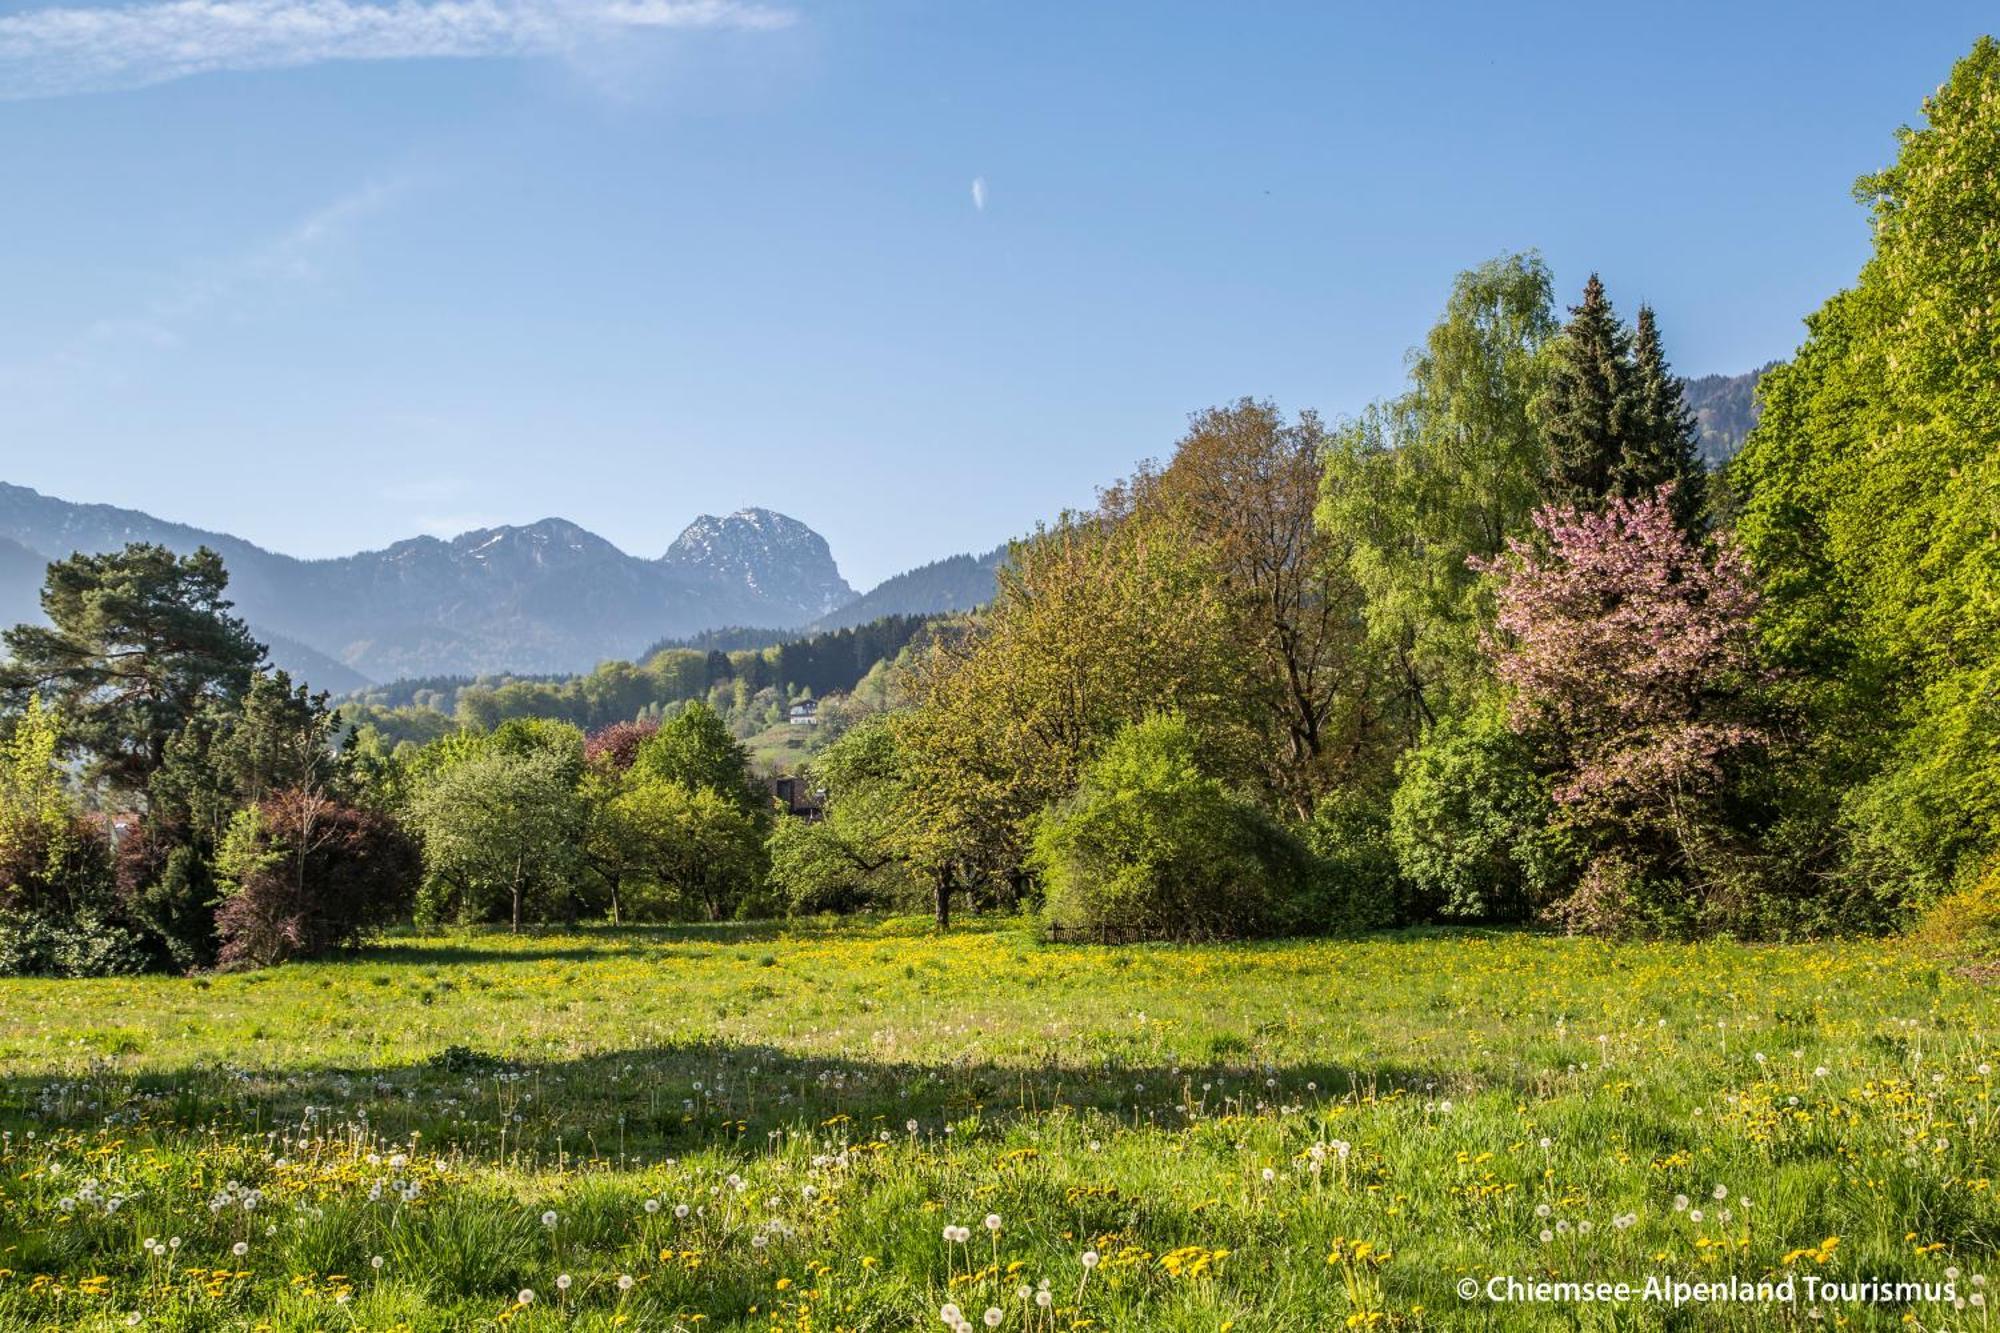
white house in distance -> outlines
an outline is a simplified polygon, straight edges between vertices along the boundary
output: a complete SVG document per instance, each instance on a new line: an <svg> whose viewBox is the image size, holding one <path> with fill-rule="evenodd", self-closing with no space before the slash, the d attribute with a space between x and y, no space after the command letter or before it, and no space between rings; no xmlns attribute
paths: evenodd
<svg viewBox="0 0 2000 1333"><path fill-rule="evenodd" d="M810 726L817 725L817 701L808 699L791 704L788 711L788 721L792 726Z"/></svg>

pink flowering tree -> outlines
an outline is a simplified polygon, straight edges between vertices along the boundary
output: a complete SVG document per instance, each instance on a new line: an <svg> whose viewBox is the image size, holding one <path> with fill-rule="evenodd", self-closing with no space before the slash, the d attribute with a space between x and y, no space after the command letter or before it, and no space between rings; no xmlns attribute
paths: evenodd
<svg viewBox="0 0 2000 1333"><path fill-rule="evenodd" d="M1554 779L1553 798L1571 823L1594 836L1601 849L1567 915L1573 924L1604 928L1644 907L1629 900L1664 880L1696 888L1705 876L1702 853L1717 846L1718 806L1730 780L1732 760L1768 740L1745 706L1757 672L1751 621L1757 598L1745 564L1725 539L1708 550L1691 541L1674 521L1670 486L1653 495L1608 501L1602 511L1549 506L1535 516L1535 535L1474 566L1498 579L1496 631L1489 644L1500 679L1510 688L1510 722L1536 744Z"/></svg>

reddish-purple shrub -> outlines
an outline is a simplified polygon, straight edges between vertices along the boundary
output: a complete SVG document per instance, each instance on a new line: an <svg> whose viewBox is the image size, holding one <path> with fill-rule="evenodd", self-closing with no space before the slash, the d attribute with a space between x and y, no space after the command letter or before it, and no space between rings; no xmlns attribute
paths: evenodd
<svg viewBox="0 0 2000 1333"><path fill-rule="evenodd" d="M659 730L659 723L649 720L643 721L614 723L590 733L585 742L585 761L593 768L622 774L631 768L642 744Z"/></svg>
<svg viewBox="0 0 2000 1333"><path fill-rule="evenodd" d="M264 966L291 958L319 956L355 943L408 912L421 872L421 854L415 842L386 814L342 804L317 793L289 790L275 794L240 815L227 840L219 865L232 885L216 916L222 966Z"/></svg>

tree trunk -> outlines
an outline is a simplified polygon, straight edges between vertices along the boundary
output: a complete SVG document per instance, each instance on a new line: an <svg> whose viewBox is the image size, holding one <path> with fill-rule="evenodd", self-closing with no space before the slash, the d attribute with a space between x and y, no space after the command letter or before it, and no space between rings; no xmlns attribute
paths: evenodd
<svg viewBox="0 0 2000 1333"><path fill-rule="evenodd" d="M941 867L936 874L934 890L935 914L936 925L939 930L948 930L950 925L950 895L952 887L952 875L949 867Z"/></svg>

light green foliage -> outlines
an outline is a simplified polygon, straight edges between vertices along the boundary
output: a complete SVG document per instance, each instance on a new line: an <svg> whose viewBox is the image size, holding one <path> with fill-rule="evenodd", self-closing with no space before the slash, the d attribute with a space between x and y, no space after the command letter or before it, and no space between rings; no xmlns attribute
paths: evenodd
<svg viewBox="0 0 2000 1333"><path fill-rule="evenodd" d="M1183 716L1162 713L1122 728L1084 769L1075 795L1051 808L1035 825L1031 862L1045 881L1047 917L1062 928L1195 938L1266 933L1285 923L1290 904L1303 887L1307 860L1298 845L1253 803L1238 796L1203 770L1200 738Z"/></svg>
<svg viewBox="0 0 2000 1333"><path fill-rule="evenodd" d="M48 865L60 864L74 819L74 801L65 783L58 755L61 736L60 716L32 697L14 722L12 732L0 744L0 865L11 865L24 853L43 858Z"/></svg>
<svg viewBox="0 0 2000 1333"><path fill-rule="evenodd" d="M1443 316L1410 359L1410 387L1402 397L1378 405L1337 433L1323 483L1319 522L1335 549L1344 551L1365 597L1363 613L1379 678L1396 701L1392 719L1410 740L1438 718L1450 715L1481 688L1480 629L1492 619L1484 588L1466 560L1498 554L1508 536L1520 534L1540 499L1546 466L1545 445L1528 412L1543 383L1542 351L1556 331L1550 274L1538 255L1526 254L1499 258L1458 276Z"/></svg>
<svg viewBox="0 0 2000 1333"><path fill-rule="evenodd" d="M427 880L418 912L432 920L482 921L501 915L518 928L525 919L543 919L563 907L571 878L578 871L576 851L583 820L575 770L561 749L490 746L440 768L418 786L407 811L407 821L422 839Z"/></svg>
<svg viewBox="0 0 2000 1333"><path fill-rule="evenodd" d="M613 813L623 828L635 863L665 898L652 908L657 915L724 919L736 915L768 915L771 906L759 898L767 866L762 819L732 793L667 777L640 763L611 802Z"/></svg>
<svg viewBox="0 0 2000 1333"><path fill-rule="evenodd" d="M716 712L704 703L695 702L664 723L641 747L633 767L635 775L679 783L690 788L708 790L720 795L748 813L761 810L765 802L750 775L747 753Z"/></svg>
<svg viewBox="0 0 2000 1333"><path fill-rule="evenodd" d="M9 982L0 1074L19 1093L0 1104L0 1187L10 1276L0 1280L0 1327L117 1333L134 1310L162 1333L244 1328L474 1331L638 1328L919 1330L948 1302L1032 1330L1014 1288L1049 1281L1057 1328L1186 1333L1401 1328L1608 1332L1674 1323L1662 1306L1461 1302L1461 1276L1796 1278L1800 1306L1710 1305L1677 1321L1688 1328L1805 1329L1804 1278L1864 1278L2000 1283L1993 1114L2000 990L1937 970L1901 943L1632 945L1460 930L1245 945L1043 946L1027 928L975 922L942 936L913 923L406 936L352 961L211 977ZM1967 1326L1971 1308L1823 1305L1863 1331ZM210 1206L230 1180L261 1192L257 1208Z"/></svg>
<svg viewBox="0 0 2000 1333"><path fill-rule="evenodd" d="M788 817L778 819L771 840L771 882L793 913L910 904L920 892L905 851L912 838L906 823L909 804L903 758L898 750L894 728L885 717L860 721L811 761L805 779L823 795L824 817L814 822Z"/></svg>
<svg viewBox="0 0 2000 1333"><path fill-rule="evenodd" d="M1888 893L1935 892L1976 872L2000 841L2000 372L2000 47L1984 38L1925 107L1925 125L1903 131L1897 162L1858 187L1873 213L1876 249L1854 285L1811 316L1806 344L1762 383L1764 414L1731 477L1743 496L1738 531L1764 582L1763 636L1771 658L1792 674L1787 696L1812 722L1817 750L1796 800L1806 821L1837 805L1847 825L1840 870Z"/></svg>

